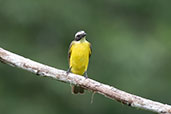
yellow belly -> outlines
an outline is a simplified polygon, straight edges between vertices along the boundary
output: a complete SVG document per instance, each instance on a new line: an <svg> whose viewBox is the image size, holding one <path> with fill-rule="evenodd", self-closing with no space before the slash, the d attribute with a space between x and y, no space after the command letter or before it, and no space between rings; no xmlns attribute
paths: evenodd
<svg viewBox="0 0 171 114"><path fill-rule="evenodd" d="M86 71L88 66L89 60L90 47L88 43L76 43L78 44L74 44L72 47L72 50L70 58L70 62L71 72L76 74L83 75L85 71Z"/></svg>

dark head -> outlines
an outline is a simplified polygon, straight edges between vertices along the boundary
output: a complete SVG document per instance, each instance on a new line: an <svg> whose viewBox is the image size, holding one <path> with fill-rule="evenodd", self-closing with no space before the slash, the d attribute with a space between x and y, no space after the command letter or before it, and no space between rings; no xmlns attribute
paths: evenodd
<svg viewBox="0 0 171 114"><path fill-rule="evenodd" d="M75 40L78 41L82 39L83 37L84 39L86 35L85 31L80 31L76 33L75 36Z"/></svg>

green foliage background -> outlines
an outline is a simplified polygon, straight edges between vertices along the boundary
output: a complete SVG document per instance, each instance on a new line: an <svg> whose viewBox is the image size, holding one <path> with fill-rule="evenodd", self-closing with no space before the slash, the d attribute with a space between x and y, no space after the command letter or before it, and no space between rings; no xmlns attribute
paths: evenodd
<svg viewBox="0 0 171 114"><path fill-rule="evenodd" d="M67 53L70 42L74 39L74 34L80 30L85 30L88 34L87 38L92 44L93 50L88 71L89 77L96 80L113 86L123 90L137 95L164 103L171 104L171 93L170 89L171 85L171 21L171 13L170 0L144 0L140 1L134 0L129 1L125 0L67 0L0 0L0 46L6 49L34 60L64 70L68 69ZM71 113L76 114L140 114L152 114L150 112L132 108L106 98L95 93L93 105L90 103L92 93L87 91L85 95L71 95L70 85L45 78L40 78L33 74L20 69L10 67L0 63L0 114L67 114Z"/></svg>

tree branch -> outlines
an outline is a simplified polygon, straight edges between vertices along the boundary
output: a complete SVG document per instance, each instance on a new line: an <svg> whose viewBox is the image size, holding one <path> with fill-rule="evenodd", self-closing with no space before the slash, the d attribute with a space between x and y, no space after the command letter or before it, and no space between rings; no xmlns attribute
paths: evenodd
<svg viewBox="0 0 171 114"><path fill-rule="evenodd" d="M147 110L161 114L171 114L171 106L166 104L164 104L150 100L131 94L125 92L111 86L104 84L101 83L88 78L87 79L82 76L70 73L67 76L66 71L57 69L49 66L45 65L39 63L23 57L10 52L1 48L0 49L0 61L3 63L29 71L36 74L40 76L53 78L53 79L67 83L68 83L81 86L89 90L91 90L100 94L129 106L143 109Z"/></svg>

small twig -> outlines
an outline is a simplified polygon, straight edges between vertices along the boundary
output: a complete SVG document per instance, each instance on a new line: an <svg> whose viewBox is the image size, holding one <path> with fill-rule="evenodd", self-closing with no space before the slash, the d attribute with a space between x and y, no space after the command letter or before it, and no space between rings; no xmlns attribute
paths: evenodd
<svg viewBox="0 0 171 114"><path fill-rule="evenodd" d="M94 96L96 92L94 91L93 90L91 98L91 102L90 102L92 105L94 98Z"/></svg>
<svg viewBox="0 0 171 114"><path fill-rule="evenodd" d="M74 74L70 73L67 77L66 71L57 69L49 66L45 65L39 63L23 57L10 52L0 48L0 61L3 63L29 71L36 74L40 76L44 76L52 78L56 80L71 84L78 85L83 87L87 89L103 95L107 97L122 103L129 106L147 110L161 114L171 114L171 106L166 104L164 104L150 100L131 94L125 92L108 85L104 84L88 78L83 78L85 77Z"/></svg>

